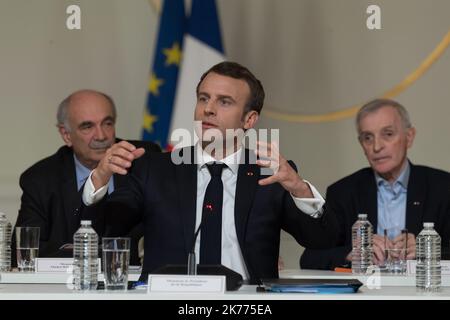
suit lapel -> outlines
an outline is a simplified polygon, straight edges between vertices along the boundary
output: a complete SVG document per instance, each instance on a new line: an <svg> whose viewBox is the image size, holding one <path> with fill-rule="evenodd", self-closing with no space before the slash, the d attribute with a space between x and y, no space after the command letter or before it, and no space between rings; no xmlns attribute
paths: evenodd
<svg viewBox="0 0 450 320"><path fill-rule="evenodd" d="M191 251L193 244L195 230L196 214L197 186L197 165L194 160L195 156L195 151L194 147L187 147L189 148L184 148L181 154L187 151L191 153L191 164L185 164L175 165L176 180L177 186L177 191L179 195L179 213L180 211L183 226L185 243L186 253Z"/></svg>
<svg viewBox="0 0 450 320"><path fill-rule="evenodd" d="M116 174L114 174L114 190L116 190L124 186L126 179L126 175Z"/></svg>
<svg viewBox="0 0 450 320"><path fill-rule="evenodd" d="M61 177L62 181L62 194L64 210L64 213L66 217L67 226L67 234L71 237L78 227L80 220L80 215L81 197L80 193L77 188L76 174L75 167L72 150L68 149L63 155L63 161ZM68 241L72 239L66 239Z"/></svg>
<svg viewBox="0 0 450 320"><path fill-rule="evenodd" d="M241 161L238 171L238 175L236 184L235 201L235 224L237 236L241 247L243 250L244 246L245 232L249 213L252 206L255 193L257 187L260 174L260 168L255 164L255 160L253 153L250 153L248 149L245 149L245 152L242 157L245 157L245 161Z"/></svg>
<svg viewBox="0 0 450 320"><path fill-rule="evenodd" d="M425 177L415 166L410 163L410 175L408 183L407 199L406 208L406 221L405 225L409 233L418 234L422 228L421 222L423 219L423 211L427 185Z"/></svg>
<svg viewBox="0 0 450 320"><path fill-rule="evenodd" d="M124 186L127 178L126 179L127 175L116 174L115 173L113 177L114 181L114 191ZM118 138L116 138L116 143L123 141L122 139ZM133 168L132 166L131 168Z"/></svg>
<svg viewBox="0 0 450 320"><path fill-rule="evenodd" d="M374 233L376 233L378 220L377 192L377 188L375 178L372 170L368 170L364 175L360 181L359 188L361 197L359 207L359 213L365 213L368 215L368 219L372 224Z"/></svg>

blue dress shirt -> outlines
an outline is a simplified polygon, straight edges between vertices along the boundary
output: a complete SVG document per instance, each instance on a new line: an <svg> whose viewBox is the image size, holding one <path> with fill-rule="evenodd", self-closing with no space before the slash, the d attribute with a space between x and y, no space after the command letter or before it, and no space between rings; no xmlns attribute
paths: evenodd
<svg viewBox="0 0 450 320"><path fill-rule="evenodd" d="M376 173L375 174L377 189L378 220L377 229L377 233L383 235L385 229L389 229L393 228L400 229L404 229L406 224L406 212L407 190L410 172L410 166L408 161L407 164L399 176L393 184L391 184ZM393 234L388 234L389 237L393 237L398 236Z"/></svg>
<svg viewBox="0 0 450 320"><path fill-rule="evenodd" d="M77 184L77 190L79 191L86 181L89 176L91 172L91 170L83 165L77 158L74 153L74 159L76 172ZM108 184L108 194L112 193L114 190L114 176L112 176Z"/></svg>

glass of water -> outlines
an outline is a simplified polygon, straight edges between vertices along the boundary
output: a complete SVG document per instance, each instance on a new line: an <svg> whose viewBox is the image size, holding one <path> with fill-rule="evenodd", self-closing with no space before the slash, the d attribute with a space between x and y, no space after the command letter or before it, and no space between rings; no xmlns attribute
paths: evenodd
<svg viewBox="0 0 450 320"><path fill-rule="evenodd" d="M127 290L130 253L130 238L102 238L102 252L103 266L105 289L108 290Z"/></svg>
<svg viewBox="0 0 450 320"><path fill-rule="evenodd" d="M385 241L385 265L387 273L400 274L405 274L407 265L406 261L407 251L407 244L408 232L406 229L402 229L394 227L394 228L385 229L384 233Z"/></svg>
<svg viewBox="0 0 450 320"><path fill-rule="evenodd" d="M16 241L17 263L18 268L20 272L35 272L35 260L38 256L39 247L40 227L16 227Z"/></svg>

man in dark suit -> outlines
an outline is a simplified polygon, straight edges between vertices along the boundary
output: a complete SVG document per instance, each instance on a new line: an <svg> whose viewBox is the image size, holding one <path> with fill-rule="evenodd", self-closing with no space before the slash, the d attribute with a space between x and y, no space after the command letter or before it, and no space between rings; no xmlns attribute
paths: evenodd
<svg viewBox="0 0 450 320"><path fill-rule="evenodd" d="M373 238L374 262L379 265L384 263L385 246L404 245L401 243L392 243L402 239L401 235L385 244L384 230L408 229L407 252L407 259L415 259L415 238L423 227L423 222L434 222L436 231L442 236L443 255L447 255L450 238L450 173L424 166L413 165L407 158L407 150L412 146L416 131L412 126L406 109L397 102L386 99L376 99L363 106L357 114L356 123L360 143L371 167L360 170L329 186L326 195L326 210L336 215L340 229L338 244L335 248L323 250L306 249L300 260L300 267L308 269L333 269L339 266L348 265L351 260L352 240L351 229L359 213L366 213L376 233Z"/></svg>
<svg viewBox="0 0 450 320"><path fill-rule="evenodd" d="M134 173L129 175L127 189L117 191L108 198L108 218L116 221L144 219L145 235L143 276L167 264L187 264L188 254L194 249L201 264L222 264L242 274L243 278L257 284L261 279L278 277L277 265L279 252L280 230L284 229L295 237L298 242L307 247L322 248L333 246L335 238L336 223L332 215L322 215L323 199L314 187L300 177L292 166L279 154L275 144L258 143L257 158L254 153L242 147L241 140L233 132L253 129L257 121L264 101L264 91L262 85L248 69L236 63L224 62L214 66L203 75L197 87L197 101L194 119L198 121L198 136L201 141L194 147L176 149L171 153L146 155L142 157L143 151L123 142L117 144L110 148L86 183L82 199L88 206L86 210L95 210L96 202L101 203L109 177L114 173L125 174L134 160ZM128 229L126 223L110 223L112 235L120 235ZM264 175L260 169L270 167L276 167L274 175ZM198 238L194 240L194 233L201 225L201 230Z"/></svg>
<svg viewBox="0 0 450 320"><path fill-rule="evenodd" d="M115 133L116 110L113 100L103 93L91 90L81 90L70 95L60 104L57 114L58 130L66 145L62 147L53 155L38 162L26 170L20 177L20 185L23 191L19 213L15 226L35 226L40 227L40 244L39 257L72 256L72 251L70 245L73 241L73 235L80 225L80 219L92 220L93 226L101 239L104 233L104 219L102 215L88 216L82 216L80 212L81 200L81 188L90 172L98 163L110 146L117 141ZM137 246L139 238L143 235L143 223L136 222L128 235L132 238L131 260L133 264L139 263ZM149 151L160 151L159 146L150 142L129 141L138 147L143 147ZM124 185L124 177L115 175L109 186L111 191ZM65 244L69 250L61 249Z"/></svg>

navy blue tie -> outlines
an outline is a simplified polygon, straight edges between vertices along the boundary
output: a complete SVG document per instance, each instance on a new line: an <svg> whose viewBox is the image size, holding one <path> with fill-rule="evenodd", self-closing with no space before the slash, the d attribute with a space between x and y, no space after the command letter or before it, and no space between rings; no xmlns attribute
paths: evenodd
<svg viewBox="0 0 450 320"><path fill-rule="evenodd" d="M221 264L221 243L223 192L223 185L221 177L222 171L226 166L225 164L218 164L217 163L206 165L211 175L211 179L206 190L203 204L200 249L200 264Z"/></svg>

